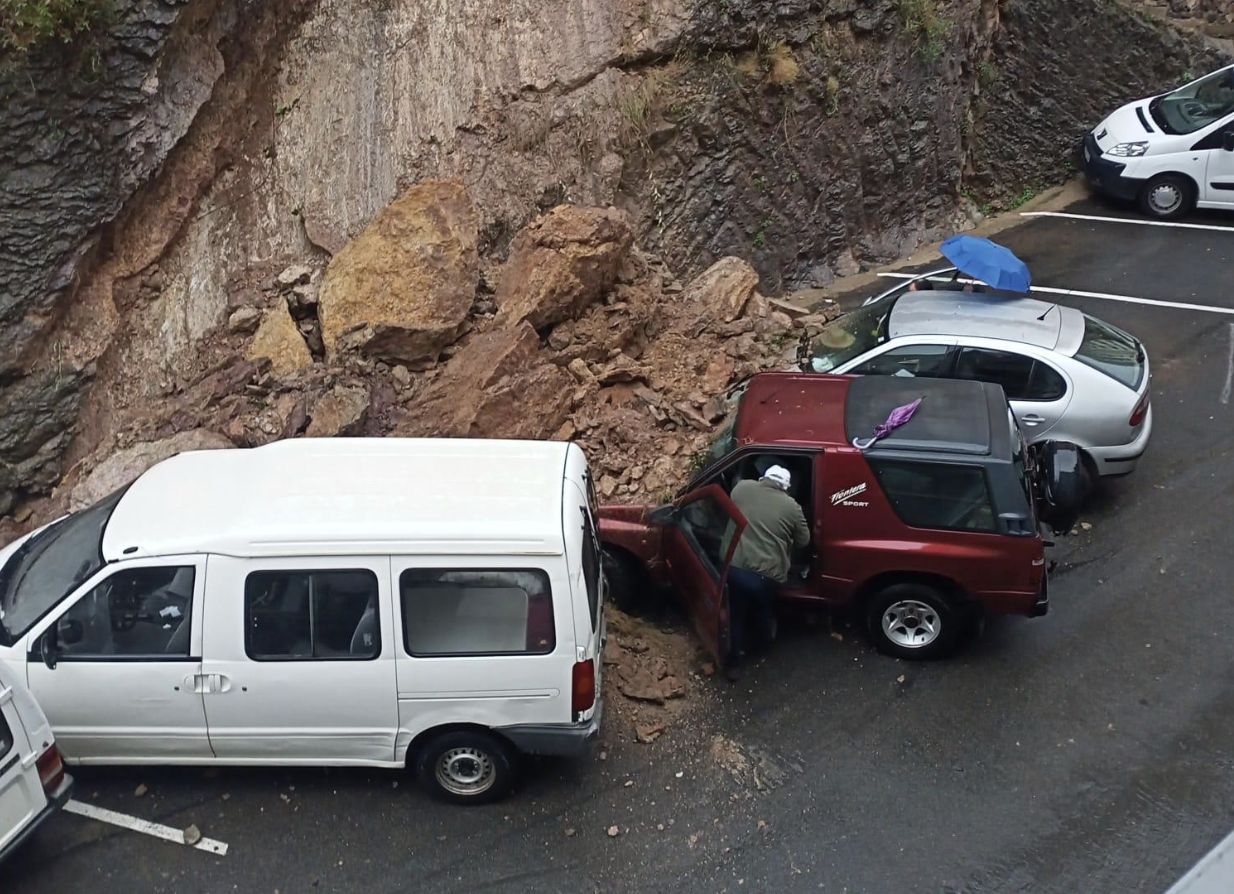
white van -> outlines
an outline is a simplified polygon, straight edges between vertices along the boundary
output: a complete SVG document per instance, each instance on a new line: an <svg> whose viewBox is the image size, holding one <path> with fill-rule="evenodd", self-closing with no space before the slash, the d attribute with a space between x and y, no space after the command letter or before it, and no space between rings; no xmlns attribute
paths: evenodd
<svg viewBox="0 0 1234 894"><path fill-rule="evenodd" d="M1219 70L1168 93L1132 102L1114 112L1084 138L1082 150L1084 169L1092 186L1117 198L1138 202L1144 213L1163 220L1175 219L1198 208L1234 210L1234 65Z"/></svg>
<svg viewBox="0 0 1234 894"><path fill-rule="evenodd" d="M593 492L585 458L578 446L564 443L433 439L300 439L253 449L191 452L158 463L125 489L0 551L0 659L27 677L69 763L412 766L427 788L449 801L473 803L497 799L513 782L517 753L580 754L599 731L604 597Z"/></svg>
<svg viewBox="0 0 1234 894"><path fill-rule="evenodd" d="M24 686L4 664L0 663L0 864L44 822L68 802L74 781L67 775L46 717Z"/></svg>

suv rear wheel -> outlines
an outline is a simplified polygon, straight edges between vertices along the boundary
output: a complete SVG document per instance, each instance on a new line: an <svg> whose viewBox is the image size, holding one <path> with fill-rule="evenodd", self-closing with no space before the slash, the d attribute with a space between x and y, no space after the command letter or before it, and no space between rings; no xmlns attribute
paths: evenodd
<svg viewBox="0 0 1234 894"><path fill-rule="evenodd" d="M432 794L442 800L463 805L488 803L498 800L508 793L515 778L515 757L509 746L493 735L477 730L456 730L437 735L419 749L415 764L415 772L421 784Z"/></svg>
<svg viewBox="0 0 1234 894"><path fill-rule="evenodd" d="M906 583L893 585L879 592L869 603L867 621L869 632L880 652L909 660L926 660L944 657L954 651L966 630L971 629L968 620L949 598L934 587L925 584Z"/></svg>

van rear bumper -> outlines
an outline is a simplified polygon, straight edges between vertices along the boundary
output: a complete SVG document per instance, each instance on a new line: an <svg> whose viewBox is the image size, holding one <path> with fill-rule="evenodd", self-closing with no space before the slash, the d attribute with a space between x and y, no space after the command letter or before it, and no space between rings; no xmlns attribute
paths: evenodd
<svg viewBox="0 0 1234 894"><path fill-rule="evenodd" d="M0 849L0 864L4 863L7 858L13 853L45 822L55 813L64 807L72 793L74 785L74 779L66 773L57 791L47 794L47 802L43 809L4 847Z"/></svg>
<svg viewBox="0 0 1234 894"><path fill-rule="evenodd" d="M574 724L530 724L501 727L497 729L521 751L528 754L572 757L583 754L598 736L603 712L603 700L599 699L593 716L587 721Z"/></svg>

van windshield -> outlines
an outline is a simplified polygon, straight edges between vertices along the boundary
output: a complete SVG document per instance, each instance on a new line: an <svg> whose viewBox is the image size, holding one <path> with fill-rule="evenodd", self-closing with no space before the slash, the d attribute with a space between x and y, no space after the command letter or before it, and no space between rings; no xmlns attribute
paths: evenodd
<svg viewBox="0 0 1234 894"><path fill-rule="evenodd" d="M807 370L819 373L828 373L868 351L886 339L888 319L896 301L904 293L900 291L889 294L838 318L823 328L812 345Z"/></svg>
<svg viewBox="0 0 1234 894"><path fill-rule="evenodd" d="M104 529L123 493L123 488L89 508L63 518L40 530L22 544L0 569L0 643L11 646L22 636L51 608L105 565L101 550Z"/></svg>
<svg viewBox="0 0 1234 894"><path fill-rule="evenodd" d="M1234 68L1228 68L1213 73L1193 83L1153 99L1148 106L1155 121L1165 133L1179 135L1193 133L1222 119L1234 112Z"/></svg>

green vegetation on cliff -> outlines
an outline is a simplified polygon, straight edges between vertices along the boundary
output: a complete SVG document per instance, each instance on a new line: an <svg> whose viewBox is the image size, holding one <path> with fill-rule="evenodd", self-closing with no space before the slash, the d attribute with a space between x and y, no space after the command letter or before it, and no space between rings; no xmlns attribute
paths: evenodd
<svg viewBox="0 0 1234 894"><path fill-rule="evenodd" d="M100 22L111 10L112 0L0 0L0 56L26 52L35 46L54 41L67 43Z"/></svg>

